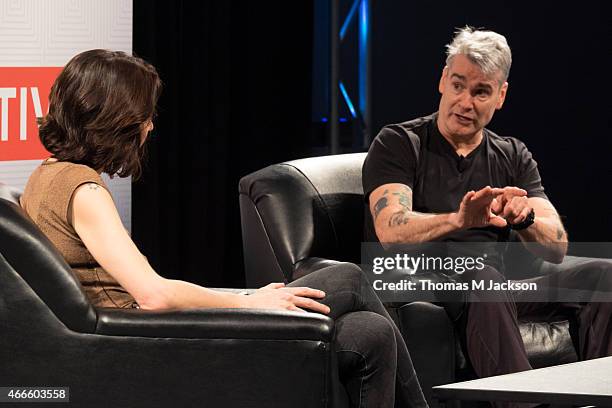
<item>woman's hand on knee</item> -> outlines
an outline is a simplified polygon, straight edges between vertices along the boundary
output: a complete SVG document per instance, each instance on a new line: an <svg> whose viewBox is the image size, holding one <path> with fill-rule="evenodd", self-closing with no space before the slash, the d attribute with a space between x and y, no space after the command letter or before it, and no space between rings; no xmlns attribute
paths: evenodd
<svg viewBox="0 0 612 408"><path fill-rule="evenodd" d="M245 306L251 308L255 308L285 310L300 311L305 312L307 308L310 311L326 314L330 313L329 307L316 301L315 299L321 299L326 295L323 291L306 287L286 287L281 283L272 283L259 289L254 293L244 298Z"/></svg>

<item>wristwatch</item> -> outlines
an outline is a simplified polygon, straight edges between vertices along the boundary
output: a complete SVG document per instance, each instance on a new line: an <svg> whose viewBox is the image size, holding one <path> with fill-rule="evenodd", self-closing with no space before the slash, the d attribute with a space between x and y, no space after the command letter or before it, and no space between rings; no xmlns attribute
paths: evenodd
<svg viewBox="0 0 612 408"><path fill-rule="evenodd" d="M509 224L510 229L518 231L519 230L523 230L527 228L532 225L535 221L535 210L534 212L533 208L524 221L521 222L516 224Z"/></svg>

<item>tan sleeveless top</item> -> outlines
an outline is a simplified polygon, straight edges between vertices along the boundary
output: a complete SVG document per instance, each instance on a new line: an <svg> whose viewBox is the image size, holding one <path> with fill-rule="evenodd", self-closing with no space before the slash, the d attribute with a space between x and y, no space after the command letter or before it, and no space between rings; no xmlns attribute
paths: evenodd
<svg viewBox="0 0 612 408"><path fill-rule="evenodd" d="M31 175L20 200L21 206L34 222L57 248L71 267L84 288L93 305L97 307L113 307L118 308L135 307L136 303L133 297L127 293L112 276L102 269L85 246L69 221L68 213L74 192L81 185L87 183L95 183L108 190L100 175L94 170L87 166L67 162L49 161L44 161Z"/></svg>

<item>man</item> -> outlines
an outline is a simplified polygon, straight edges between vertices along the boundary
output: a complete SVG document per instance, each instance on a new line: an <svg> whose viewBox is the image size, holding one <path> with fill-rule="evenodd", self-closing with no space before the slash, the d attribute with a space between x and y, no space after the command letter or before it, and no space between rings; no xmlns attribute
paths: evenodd
<svg viewBox="0 0 612 408"><path fill-rule="evenodd" d="M440 100L438 112L430 116L384 127L371 146L363 167L363 182L367 205L365 220L365 240L369 242L394 243L419 243L428 241L495 242L508 240L509 230L514 230L534 255L556 264L563 262L568 246L567 235L555 208L544 193L537 165L524 144L515 138L500 137L486 128L496 110L502 109L508 90L508 78L511 62L510 48L502 35L489 31L474 30L467 27L458 31L451 44L447 45L447 59L439 83ZM575 309L580 325L579 356L584 359L612 355L612 308L610 303L588 303L568 302L561 305L542 303L515 303L510 294L500 294L496 302L468 302L464 328L468 355L477 375L483 377L531 369L518 328L517 315L563 307ZM564 288L612 291L612 262L586 260L559 267L554 277L537 278L542 285L559 284ZM504 280L497 269L504 265L501 255L488 260L489 265L482 270L463 274L462 279Z"/></svg>

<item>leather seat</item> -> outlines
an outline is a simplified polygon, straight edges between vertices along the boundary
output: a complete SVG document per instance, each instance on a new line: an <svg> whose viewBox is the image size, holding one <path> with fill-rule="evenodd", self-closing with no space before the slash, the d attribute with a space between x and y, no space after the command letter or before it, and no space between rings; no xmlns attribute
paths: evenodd
<svg viewBox="0 0 612 408"><path fill-rule="evenodd" d="M332 263L340 261L359 263L363 229L364 201L361 174L365 153L357 153L331 156L316 157L286 162L270 166L243 177L239 184L239 194L247 285L259 286L278 281L289 282ZM474 376L446 310L438 305L425 302L413 302L390 308L411 352L416 370L427 398L431 405L436 405L431 396L431 386L448 383ZM520 329L532 366L539 367L576 361L577 357L570 333L570 320L566 317L535 316L529 321L520 322ZM538 267L538 261L534 259L528 268Z"/></svg>
<svg viewBox="0 0 612 408"><path fill-rule="evenodd" d="M0 184L0 362L0 383L4 387L48 386L69 387L70 406L87 407L347 407L346 395L338 380L335 356L331 345L335 322L322 315L291 312L238 309L213 309L152 311L93 308L69 267L53 245L27 217L17 203L19 192Z"/></svg>

